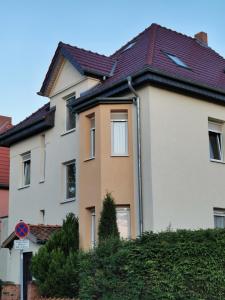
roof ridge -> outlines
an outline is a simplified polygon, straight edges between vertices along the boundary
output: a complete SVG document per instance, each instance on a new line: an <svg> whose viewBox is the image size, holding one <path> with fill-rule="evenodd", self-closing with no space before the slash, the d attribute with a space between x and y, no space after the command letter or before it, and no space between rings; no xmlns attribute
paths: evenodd
<svg viewBox="0 0 225 300"><path fill-rule="evenodd" d="M80 50L91 53L91 54L95 54L106 58L111 58L111 57L104 54L100 54L100 53L89 50L76 46L71 45L67 43L59 42L59 45L63 45L78 49L79 50Z"/></svg>
<svg viewBox="0 0 225 300"><path fill-rule="evenodd" d="M146 60L147 64L152 64L154 55L155 45L157 30L159 25L158 25L154 23L153 22L152 26L153 27L149 28L149 32L149 36L148 39L149 39L147 52L146 55ZM151 34L153 35L151 40ZM152 28L152 31L154 32L151 32L151 28ZM152 47L152 51L150 51L151 49Z"/></svg>
<svg viewBox="0 0 225 300"><path fill-rule="evenodd" d="M197 39L194 37L188 35L166 27L155 23L155 25L156 25L161 28L172 32L185 37L194 41L197 42ZM225 57L224 57L208 45L206 46L201 45L203 44L198 43L199 46L200 44L200 46L210 50L214 52L216 54L221 58L224 60L225 58Z"/></svg>

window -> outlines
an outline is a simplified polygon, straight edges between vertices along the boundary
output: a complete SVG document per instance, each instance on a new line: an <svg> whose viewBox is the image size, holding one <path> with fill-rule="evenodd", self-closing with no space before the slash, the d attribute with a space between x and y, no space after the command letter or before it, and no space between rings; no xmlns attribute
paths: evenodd
<svg viewBox="0 0 225 300"><path fill-rule="evenodd" d="M94 158L95 156L95 119L96 118L92 117L90 119L90 158Z"/></svg>
<svg viewBox="0 0 225 300"><path fill-rule="evenodd" d="M66 200L71 200L75 198L76 196L76 166L75 161L73 161L65 164L66 172Z"/></svg>
<svg viewBox="0 0 225 300"><path fill-rule="evenodd" d="M209 122L208 125L209 144L210 155L210 159L213 160L222 161L223 152L222 149L222 125L221 123Z"/></svg>
<svg viewBox="0 0 225 300"><path fill-rule="evenodd" d="M45 181L46 162L46 146L45 135L43 135L45 134L41 135L41 139L40 154L40 183Z"/></svg>
<svg viewBox="0 0 225 300"><path fill-rule="evenodd" d="M24 154L22 154L22 186L29 186L30 184L31 162L31 154L32 153L28 152Z"/></svg>
<svg viewBox="0 0 225 300"><path fill-rule="evenodd" d="M128 155L128 113L126 112L111 112L111 147L112 155L115 156L124 156Z"/></svg>
<svg viewBox="0 0 225 300"><path fill-rule="evenodd" d="M217 228L225 228L225 209L214 208L214 227Z"/></svg>
<svg viewBox="0 0 225 300"><path fill-rule="evenodd" d="M189 70L189 68L181 59L174 55L167 53L165 54L177 65L181 67L188 68Z"/></svg>
<svg viewBox="0 0 225 300"><path fill-rule="evenodd" d="M76 116L74 112L72 112L71 108L68 106L71 101L75 99L75 96L71 96L73 97L66 98L66 131L69 131L75 128L76 126Z"/></svg>
<svg viewBox="0 0 225 300"><path fill-rule="evenodd" d="M116 211L117 219L117 224L120 235L121 238L126 239L130 238L131 234L130 233L130 208L128 207L117 207Z"/></svg>
<svg viewBox="0 0 225 300"><path fill-rule="evenodd" d="M95 208L92 208L91 211L91 246L93 249L96 245L96 221Z"/></svg>

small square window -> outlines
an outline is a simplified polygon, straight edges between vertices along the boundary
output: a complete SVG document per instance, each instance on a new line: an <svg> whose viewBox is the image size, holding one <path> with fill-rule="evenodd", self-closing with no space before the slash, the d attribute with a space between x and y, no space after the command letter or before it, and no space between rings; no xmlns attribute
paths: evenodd
<svg viewBox="0 0 225 300"><path fill-rule="evenodd" d="M210 159L213 160L222 161L223 159L223 152L222 133L222 125L221 123L209 122L208 127L209 143Z"/></svg>
<svg viewBox="0 0 225 300"><path fill-rule="evenodd" d="M65 176L66 194L66 200L70 200L75 198L76 196L76 165L75 161L70 162L66 163L65 164Z"/></svg>
<svg viewBox="0 0 225 300"><path fill-rule="evenodd" d="M225 228L225 209L215 208L214 209L214 227L217 228Z"/></svg>
<svg viewBox="0 0 225 300"><path fill-rule="evenodd" d="M31 154L32 153L28 152L21 155L22 157L22 185L23 187L28 186L30 185L31 179Z"/></svg>
<svg viewBox="0 0 225 300"><path fill-rule="evenodd" d="M66 131L69 131L76 128L76 115L71 109L69 106L69 102L70 102L75 99L75 96L73 96L66 99Z"/></svg>

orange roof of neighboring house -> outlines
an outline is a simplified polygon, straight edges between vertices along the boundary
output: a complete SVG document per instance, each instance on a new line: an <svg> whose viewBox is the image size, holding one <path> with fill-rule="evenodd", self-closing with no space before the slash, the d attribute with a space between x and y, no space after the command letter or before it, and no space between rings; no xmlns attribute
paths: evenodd
<svg viewBox="0 0 225 300"><path fill-rule="evenodd" d="M61 229L61 226L59 225L47 225L39 224L37 225L29 225L30 231L28 238L29 239L33 242L37 244L42 244L49 240L50 236L55 232ZM2 247L5 248L12 248L13 246L13 241L17 239L19 239L18 238L15 233L16 232L12 232L8 238L2 243Z"/></svg>
<svg viewBox="0 0 225 300"><path fill-rule="evenodd" d="M4 187L5 188L7 188L9 184L9 149L7 148L0 147L0 189ZM11 118L9 117L4 116L0 116L0 134L4 133L6 131L12 127L11 120Z"/></svg>

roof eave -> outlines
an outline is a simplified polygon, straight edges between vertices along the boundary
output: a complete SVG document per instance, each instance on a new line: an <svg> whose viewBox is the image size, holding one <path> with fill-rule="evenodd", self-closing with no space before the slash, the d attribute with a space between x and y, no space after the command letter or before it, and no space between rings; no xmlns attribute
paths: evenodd
<svg viewBox="0 0 225 300"><path fill-rule="evenodd" d="M155 85L182 93L197 96L203 99L223 105L225 104L225 91L202 84L197 83L186 79L177 77L162 71L147 66L140 71L132 74L133 84L136 88L146 83L150 84ZM127 82L127 78L123 78L123 79L108 86L104 89L98 90L92 94L86 95L76 99L76 101L72 101L70 105L74 111L79 113L82 106L82 111L85 110L85 102L88 106L90 102L97 98L101 96L108 97L129 91Z"/></svg>
<svg viewBox="0 0 225 300"><path fill-rule="evenodd" d="M29 124L24 127L20 128L17 131L16 129L5 133L5 134L1 135L0 140L0 146L5 147L9 147L14 144L20 141L30 137L34 135L44 131L50 129L55 126L54 125L55 113L55 107L54 107L44 116L30 124Z"/></svg>

